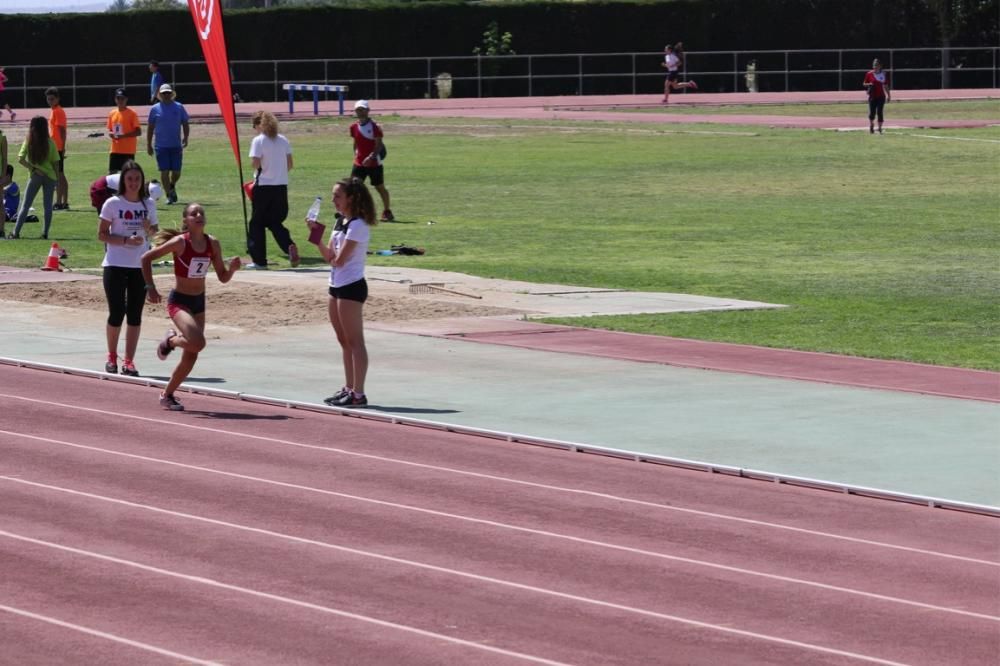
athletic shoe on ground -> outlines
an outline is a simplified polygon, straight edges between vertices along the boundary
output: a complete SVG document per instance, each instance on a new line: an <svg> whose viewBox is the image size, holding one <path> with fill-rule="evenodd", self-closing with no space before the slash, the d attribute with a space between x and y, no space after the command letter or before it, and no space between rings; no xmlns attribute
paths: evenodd
<svg viewBox="0 0 1000 666"><path fill-rule="evenodd" d="M118 374L118 368L116 362L106 361L105 368L105 372L111 374Z"/></svg>
<svg viewBox="0 0 1000 666"><path fill-rule="evenodd" d="M350 391L343 397L335 402L335 406L346 407L358 407L367 406L368 403L366 395L359 395Z"/></svg>
<svg viewBox="0 0 1000 666"><path fill-rule="evenodd" d="M288 253L289 258L291 267L295 268L299 266L300 262L300 257L297 247L294 243L289 246Z"/></svg>
<svg viewBox="0 0 1000 666"><path fill-rule="evenodd" d="M874 127L870 127L870 134L874 134Z"/></svg>
<svg viewBox="0 0 1000 666"><path fill-rule="evenodd" d="M323 402L328 405L332 406L336 406L338 402L347 396L350 392L345 386L333 395L324 399Z"/></svg>
<svg viewBox="0 0 1000 666"><path fill-rule="evenodd" d="M160 406L171 411L183 411L184 407L173 395L161 394L159 401Z"/></svg>
<svg viewBox="0 0 1000 666"><path fill-rule="evenodd" d="M698 86L696 82L692 80L690 81L689 81L691 89L696 91L698 90Z"/></svg>
<svg viewBox="0 0 1000 666"><path fill-rule="evenodd" d="M248 270L269 270L268 265L261 265L251 262L242 267L243 269Z"/></svg>
<svg viewBox="0 0 1000 666"><path fill-rule="evenodd" d="M164 337L158 345L157 350L157 356L161 361L166 359L172 350L169 344L170 338L176 335L176 330L172 329L168 329Z"/></svg>
<svg viewBox="0 0 1000 666"><path fill-rule="evenodd" d="M391 222L395 220L393 213L390 209L385 209L382 214L380 221L387 222Z"/></svg>
<svg viewBox="0 0 1000 666"><path fill-rule="evenodd" d="M133 377L137 377L140 375L132 362L127 360L123 362L120 372L121 375L129 376Z"/></svg>

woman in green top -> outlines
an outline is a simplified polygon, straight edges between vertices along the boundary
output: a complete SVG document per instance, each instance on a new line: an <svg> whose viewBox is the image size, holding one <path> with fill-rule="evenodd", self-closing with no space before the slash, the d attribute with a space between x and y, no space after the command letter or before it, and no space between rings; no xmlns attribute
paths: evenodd
<svg viewBox="0 0 1000 666"><path fill-rule="evenodd" d="M18 154L20 164L29 170L30 176L17 218L12 238L19 238L21 229L24 223L31 205L40 188L43 192L44 216L43 239L47 239L52 219L53 199L58 176L56 166L59 160L59 155L54 141L49 137L47 119L42 116L35 116L30 123L29 132Z"/></svg>

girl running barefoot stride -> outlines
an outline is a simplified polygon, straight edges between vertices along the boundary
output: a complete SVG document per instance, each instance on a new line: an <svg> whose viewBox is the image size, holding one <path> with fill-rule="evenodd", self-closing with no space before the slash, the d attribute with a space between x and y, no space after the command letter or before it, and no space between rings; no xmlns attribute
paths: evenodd
<svg viewBox="0 0 1000 666"><path fill-rule="evenodd" d="M183 354L160 398L160 405L169 410L180 411L184 409L174 396L175 391L191 372L200 352L205 348L205 280L210 265L214 270L220 282L227 283L241 266L240 257L233 257L226 266L224 262L219 241L205 233L205 212L201 204L191 203L184 209L182 230L161 230L154 238L154 247L142 255L141 264L147 298L150 303L159 303L161 298L153 281L152 262L172 252L176 284L167 297L167 311L174 324L167 332L157 349L157 357L164 361L173 349L180 348Z"/></svg>

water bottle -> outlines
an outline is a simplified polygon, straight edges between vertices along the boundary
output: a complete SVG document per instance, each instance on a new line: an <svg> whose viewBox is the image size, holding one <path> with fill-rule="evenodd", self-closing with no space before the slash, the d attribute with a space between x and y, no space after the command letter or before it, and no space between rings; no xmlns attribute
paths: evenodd
<svg viewBox="0 0 1000 666"><path fill-rule="evenodd" d="M322 201L322 196L317 196L307 212L307 220L317 223Z"/></svg>
<svg viewBox="0 0 1000 666"><path fill-rule="evenodd" d="M309 242L315 244L321 243L325 229L325 225L318 223L318 218L323 197L317 196L307 213L307 219L310 223Z"/></svg>

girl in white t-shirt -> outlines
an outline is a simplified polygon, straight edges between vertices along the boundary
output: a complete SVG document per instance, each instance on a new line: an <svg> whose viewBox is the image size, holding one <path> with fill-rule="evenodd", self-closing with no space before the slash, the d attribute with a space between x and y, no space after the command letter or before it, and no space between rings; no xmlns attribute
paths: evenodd
<svg viewBox="0 0 1000 666"><path fill-rule="evenodd" d="M680 42L676 47L668 44L664 48L665 57L660 66L667 70L667 75L664 86L664 94L663 103L669 102L669 94L671 90L684 89L698 90L698 87L695 81L678 82L679 74L679 70L683 63Z"/></svg>
<svg viewBox="0 0 1000 666"><path fill-rule="evenodd" d="M315 242L324 259L331 265L329 288L328 315L342 350L346 385L339 391L323 401L331 406L358 407L368 405L364 387L368 366L368 359L363 330L363 305L369 295L364 273L365 263L370 234L370 227L376 224L375 205L369 190L360 179L353 177L335 182L332 193L333 203L343 218L334 229L328 245L323 245L321 238ZM318 224L307 219L307 224L312 228Z"/></svg>
<svg viewBox="0 0 1000 666"><path fill-rule="evenodd" d="M123 165L118 184L118 194L107 199L101 209L97 237L106 247L103 262L103 281L109 312L106 327L107 353L105 372L118 374L117 349L123 320L127 320L125 352L120 372L124 375L139 376L133 361L138 344L145 296L144 281L141 270L141 257L149 246L149 239L159 229L155 200L150 196L141 165L129 159Z"/></svg>

